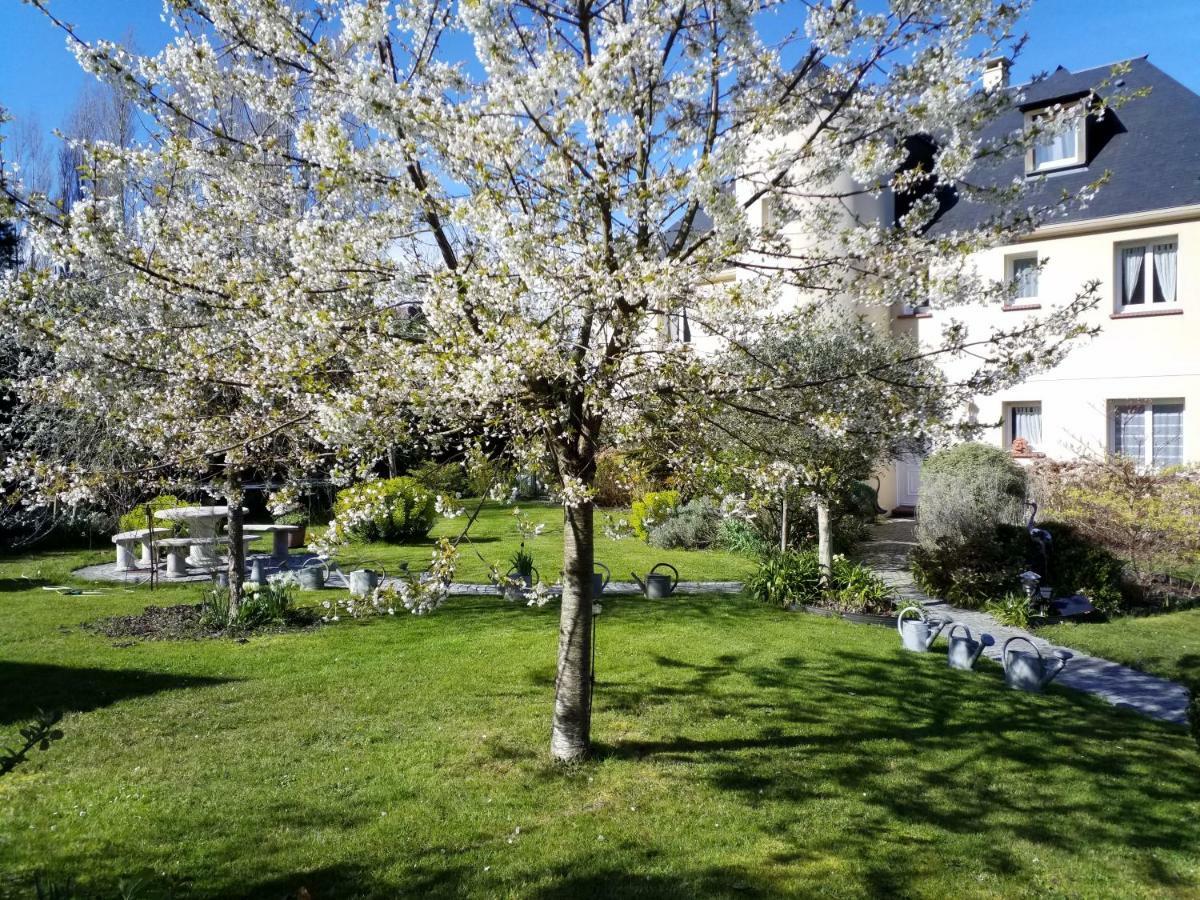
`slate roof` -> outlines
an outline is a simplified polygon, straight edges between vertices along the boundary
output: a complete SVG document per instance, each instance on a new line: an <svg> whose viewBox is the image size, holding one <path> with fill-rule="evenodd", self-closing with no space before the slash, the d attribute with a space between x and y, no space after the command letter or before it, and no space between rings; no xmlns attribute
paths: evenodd
<svg viewBox="0 0 1200 900"><path fill-rule="evenodd" d="M1048 176L1030 191L1031 203L1056 200L1063 189L1075 193L1108 170L1112 177L1085 209L1072 209L1054 219L1055 223L1086 220L1200 203L1200 97L1142 57L1128 61L1132 69L1097 93L1150 88L1149 96L1133 98L1118 110L1107 110L1102 121L1088 120L1086 166ZM1111 75L1111 65L1071 73L1062 67L1038 83L1013 89L1015 96L1023 95L1015 106L987 129L985 136L999 136L1023 127L1025 110L1060 100L1078 100ZM987 205L951 198L930 231L935 234L979 225L990 217ZM1023 158L1015 158L971 176L977 184L1004 185L1025 174Z"/></svg>

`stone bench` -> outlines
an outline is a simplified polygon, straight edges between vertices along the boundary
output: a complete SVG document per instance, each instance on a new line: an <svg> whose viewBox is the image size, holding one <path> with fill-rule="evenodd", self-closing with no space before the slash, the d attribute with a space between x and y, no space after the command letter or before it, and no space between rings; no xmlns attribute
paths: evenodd
<svg viewBox="0 0 1200 900"><path fill-rule="evenodd" d="M167 549L166 576L174 578L189 576L188 561L192 548L196 546L216 547L229 545L230 541L229 537L203 538L173 538L157 541L157 544ZM242 539L244 548L258 539L260 535L243 535Z"/></svg>
<svg viewBox="0 0 1200 900"><path fill-rule="evenodd" d="M276 560L286 560L289 554L290 536L300 531L303 526L295 525L271 524L248 524L243 526L243 531L248 534L272 534L272 558Z"/></svg>
<svg viewBox="0 0 1200 900"><path fill-rule="evenodd" d="M160 538L167 538L171 533L171 529L137 529L119 533L111 538L116 547L116 567L118 571L130 571L139 567L135 561L133 548L137 544L141 543L141 566L145 568L152 567L155 563L152 545L160 543Z"/></svg>

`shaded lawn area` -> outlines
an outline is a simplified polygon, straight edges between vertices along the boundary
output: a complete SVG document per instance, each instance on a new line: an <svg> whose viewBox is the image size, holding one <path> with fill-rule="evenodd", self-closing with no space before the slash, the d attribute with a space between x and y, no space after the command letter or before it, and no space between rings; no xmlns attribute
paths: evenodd
<svg viewBox="0 0 1200 900"><path fill-rule="evenodd" d="M598 510L595 515L596 559L609 567L615 580L630 581L630 572L635 570L641 578L655 563L665 561L677 567L683 580L708 581L743 580L755 567L751 558L719 550L690 551L657 549L635 538L613 540L604 535L604 516L628 516L627 510ZM519 548L521 541L513 514L513 507L487 502L469 532L470 541L462 542L456 581L487 582L489 564L495 563L503 575L510 567L510 558ZM368 564L381 565L390 575L398 571L400 562L406 562L417 572L428 566L436 538L443 536L454 538L461 532L478 501L464 500L467 515L452 519L439 518L428 540L404 545L351 543L338 553L337 560L345 570ZM517 508L533 522L547 525L542 534L525 542L543 579L551 584L559 580L562 566L563 513L561 506L545 503L518 503Z"/></svg>
<svg viewBox="0 0 1200 900"><path fill-rule="evenodd" d="M12 744L21 718L42 701L64 707L63 737L0 779L0 896L29 897L35 871L111 897L120 878L144 880L141 896L286 897L304 885L314 897L476 896L499 897L1050 896L1128 897L1194 894L1200 875L1200 768L1186 732L1060 689L1038 696L1006 691L994 665L974 674L947 670L943 654L901 654L893 631L783 612L736 598L608 599L600 622L595 727L599 759L565 771L546 762L558 612L479 598L456 600L429 618L397 617L235 641L121 643L80 631L78 624L96 617L196 599L198 587L62 598L26 586L19 576L38 570L51 581L82 560L60 555L0 563L0 745Z"/></svg>
<svg viewBox="0 0 1200 900"><path fill-rule="evenodd" d="M1156 675L1183 682L1200 683L1200 608L1183 611L1140 617L1125 617L1099 624L1068 624L1039 629L1039 634L1050 641L1124 664Z"/></svg>

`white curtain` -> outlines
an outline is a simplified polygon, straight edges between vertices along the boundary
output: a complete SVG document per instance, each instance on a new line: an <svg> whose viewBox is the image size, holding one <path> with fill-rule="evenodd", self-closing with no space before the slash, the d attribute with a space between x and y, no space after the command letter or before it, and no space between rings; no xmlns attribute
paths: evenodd
<svg viewBox="0 0 1200 900"><path fill-rule="evenodd" d="M1182 403L1155 403L1152 408L1152 462L1155 469L1181 465L1183 461L1183 436L1182 432L1184 407Z"/></svg>
<svg viewBox="0 0 1200 900"><path fill-rule="evenodd" d="M1041 411L1039 406L1019 406L1012 408L1012 439L1023 438L1028 442L1030 449L1035 450L1040 446L1042 441L1041 424Z"/></svg>
<svg viewBox="0 0 1200 900"><path fill-rule="evenodd" d="M1134 296L1143 262L1144 247L1125 248L1122 253L1123 303L1129 304L1142 302L1142 297Z"/></svg>
<svg viewBox="0 0 1200 900"><path fill-rule="evenodd" d="M1072 158L1075 156L1077 143L1076 138L1076 132L1077 124L1073 123L1057 134L1043 138L1042 142L1036 145L1034 149L1034 163L1035 167Z"/></svg>
<svg viewBox="0 0 1200 900"><path fill-rule="evenodd" d="M1153 250L1154 266L1160 290L1165 302L1174 303L1176 294L1177 260L1176 243L1154 245Z"/></svg>
<svg viewBox="0 0 1200 900"><path fill-rule="evenodd" d="M1117 406L1114 411L1113 452L1140 463L1145 462L1145 407L1140 404Z"/></svg>

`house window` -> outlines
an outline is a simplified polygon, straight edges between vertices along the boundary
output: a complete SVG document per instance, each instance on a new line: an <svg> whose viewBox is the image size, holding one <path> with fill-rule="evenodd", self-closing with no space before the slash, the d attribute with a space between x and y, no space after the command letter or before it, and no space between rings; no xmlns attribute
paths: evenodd
<svg viewBox="0 0 1200 900"><path fill-rule="evenodd" d="M1057 130L1039 135L1027 154L1026 163L1027 174L1032 174L1083 165L1085 161L1085 152L1084 139L1085 135L1084 118L1080 116L1069 122L1062 123ZM1030 116L1027 121L1032 126L1036 124L1042 116Z"/></svg>
<svg viewBox="0 0 1200 900"><path fill-rule="evenodd" d="M1029 452L1038 452L1042 445L1042 411L1040 401L1007 404L1006 420L1009 447L1022 447L1016 442L1020 440L1024 442L1024 449Z"/></svg>
<svg viewBox="0 0 1200 900"><path fill-rule="evenodd" d="M1014 301L1019 302L1036 300L1039 295L1039 274L1038 259L1036 254L1008 257L1008 278L1014 287Z"/></svg>
<svg viewBox="0 0 1200 900"><path fill-rule="evenodd" d="M1156 400L1152 401L1122 401L1114 403L1111 410L1111 453L1134 460L1144 466L1158 469L1181 465L1183 461L1183 417L1184 403L1180 400Z"/></svg>
<svg viewBox="0 0 1200 900"><path fill-rule="evenodd" d="M1141 244L1119 244L1116 263L1119 307L1145 308L1154 305L1169 305L1177 302L1177 242L1174 238Z"/></svg>

